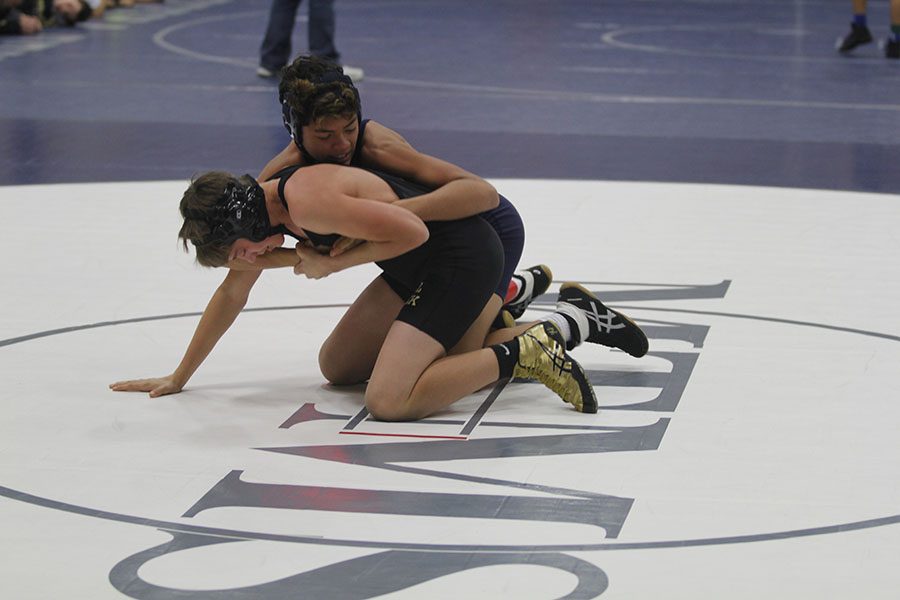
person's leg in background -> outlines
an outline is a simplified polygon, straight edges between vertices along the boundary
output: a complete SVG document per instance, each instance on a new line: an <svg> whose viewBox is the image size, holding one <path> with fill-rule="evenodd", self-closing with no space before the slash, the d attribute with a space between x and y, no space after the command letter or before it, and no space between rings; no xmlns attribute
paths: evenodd
<svg viewBox="0 0 900 600"><path fill-rule="evenodd" d="M282 68L287 64L291 54L291 38L298 8L301 0L272 0L266 32L260 48L260 60L257 74L261 77L275 77Z"/></svg>
<svg viewBox="0 0 900 600"><path fill-rule="evenodd" d="M308 28L309 50L311 55L329 60L342 66L344 72L354 83L362 80L365 72L360 68L343 65L340 54L335 44L336 28L336 21L334 9L334 0L310 0Z"/></svg>
<svg viewBox="0 0 900 600"><path fill-rule="evenodd" d="M887 58L900 59L900 0L891 0L890 5L890 34L885 44L885 55Z"/></svg>
<svg viewBox="0 0 900 600"><path fill-rule="evenodd" d="M311 55L328 60L337 64L341 64L340 55L335 46L335 33L336 27L334 9L334 0L310 0L309 9L308 29L309 51Z"/></svg>
<svg viewBox="0 0 900 600"><path fill-rule="evenodd" d="M851 22L851 30L846 36L839 40L837 48L840 53L847 53L859 46L865 44L870 43L873 39L867 25L867 0L852 0L853 18Z"/></svg>

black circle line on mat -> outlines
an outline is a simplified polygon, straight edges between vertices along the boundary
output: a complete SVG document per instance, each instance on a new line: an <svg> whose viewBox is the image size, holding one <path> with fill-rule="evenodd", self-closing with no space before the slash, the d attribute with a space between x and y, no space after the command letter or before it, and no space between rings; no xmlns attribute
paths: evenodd
<svg viewBox="0 0 900 600"><path fill-rule="evenodd" d="M864 520L818 527L745 535L677 540L583 544L522 545L518 546L408 543L383 542L360 540L332 539L319 536L296 536L225 529L152 519L83 507L38 496L0 485L0 496L34 505L95 518L156 528L164 531L189 533L245 540L286 542L351 547L421 550L501 552L594 551L679 548L733 544L789 539L869 529L900 523L900 514ZM723 312L636 306L621 306L629 309L659 311L755 320L818 328L891 340L900 342L900 336L845 327L802 321ZM64 333L117 325L196 316L203 313L193 312L108 321L44 331L0 341L0 347ZM347 307L347 303L249 308L243 311L248 312Z"/></svg>

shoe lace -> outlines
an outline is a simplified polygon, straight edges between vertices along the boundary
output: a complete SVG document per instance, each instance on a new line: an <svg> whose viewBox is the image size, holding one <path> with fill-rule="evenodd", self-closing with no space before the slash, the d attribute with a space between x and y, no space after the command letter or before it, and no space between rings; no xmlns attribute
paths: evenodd
<svg viewBox="0 0 900 600"><path fill-rule="evenodd" d="M542 361L538 360L532 361L526 365L521 365L524 372L528 377L539 380L550 389L562 397L568 391L567 382L571 375L571 366L566 367L566 357L562 351L562 347L555 343L556 349L550 348L535 336L529 335L545 355L549 358L551 365L550 373L553 377L541 377L547 374Z"/></svg>

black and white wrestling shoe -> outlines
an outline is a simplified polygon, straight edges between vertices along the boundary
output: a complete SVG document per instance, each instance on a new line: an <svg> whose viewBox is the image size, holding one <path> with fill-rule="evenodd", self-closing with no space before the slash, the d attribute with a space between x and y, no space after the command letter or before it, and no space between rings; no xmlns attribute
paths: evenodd
<svg viewBox="0 0 900 600"><path fill-rule="evenodd" d="M515 296L502 307L511 314L514 320L520 318L531 302L536 298L545 293L552 281L552 273L549 267L545 265L537 265L514 273L513 278L518 285L518 290Z"/></svg>
<svg viewBox="0 0 900 600"><path fill-rule="evenodd" d="M566 282L561 286L556 311L568 317L570 321L574 321L577 327L572 328L572 338L566 348L570 350L584 341L620 349L634 357L643 357L649 349L648 338L636 323L622 313L608 308L590 291L578 283Z"/></svg>

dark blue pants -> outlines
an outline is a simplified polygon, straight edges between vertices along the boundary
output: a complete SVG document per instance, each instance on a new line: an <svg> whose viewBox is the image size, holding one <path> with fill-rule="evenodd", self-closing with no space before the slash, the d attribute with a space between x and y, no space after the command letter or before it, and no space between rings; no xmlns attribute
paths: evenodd
<svg viewBox="0 0 900 600"><path fill-rule="evenodd" d="M260 49L260 65L271 71L277 71L286 65L291 58L291 38L298 8L302 0L273 0L271 7L266 33ZM334 0L309 0L308 42L310 55L327 59L340 64L340 56L334 44L335 30Z"/></svg>

